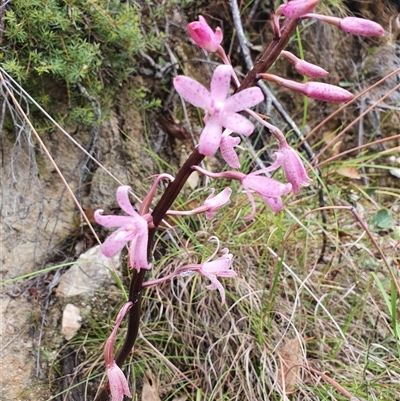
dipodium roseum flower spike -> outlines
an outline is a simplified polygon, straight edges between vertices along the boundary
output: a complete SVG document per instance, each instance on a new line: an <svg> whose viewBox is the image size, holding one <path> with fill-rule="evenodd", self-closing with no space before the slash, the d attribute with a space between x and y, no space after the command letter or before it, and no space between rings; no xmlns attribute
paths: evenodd
<svg viewBox="0 0 400 401"><path fill-rule="evenodd" d="M188 24L188 31L190 36L198 46L210 52L215 52L218 50L223 39L223 35L222 30L218 27L214 32L210 26L209 26L204 17L199 16L199 21L195 21Z"/></svg>
<svg viewBox="0 0 400 401"><path fill-rule="evenodd" d="M208 112L204 118L205 126L201 134L199 142L199 151L202 155L209 156L213 156L220 145L223 127L244 135L250 135L254 129L254 125L245 117L237 113L238 112L254 106L262 101L264 97L260 88L256 87L248 88L232 96L227 98L233 69L230 65L220 65L216 69L213 75L209 91L202 85L196 81L186 76L177 76L174 80L174 86L177 91L183 98L194 106L202 108Z"/></svg>
<svg viewBox="0 0 400 401"><path fill-rule="evenodd" d="M296 151L288 145L286 141L279 143L279 152L276 151L277 163L282 165L284 170L287 181L292 184L292 189L295 194L299 194L301 186L308 186L311 181L307 174L303 163Z"/></svg>
<svg viewBox="0 0 400 401"><path fill-rule="evenodd" d="M129 267L135 267L138 271L141 269L150 269L151 265L148 262L147 257L148 227L152 222L152 217L148 213L143 216L139 215L133 208L129 199L128 193L131 188L128 186L121 186L117 189L116 198L118 204L121 208L128 216L102 215L103 209L95 210L94 217L97 223L105 227L120 227L105 240L101 247L101 252L107 257L112 257L122 250L125 245L129 243Z"/></svg>
<svg viewBox="0 0 400 401"><path fill-rule="evenodd" d="M214 217L218 210L225 205L230 203L230 196L232 192L231 188L226 188L217 195L214 195L215 190L216 189L212 188L212 192L206 200L203 205L199 207L189 211L180 211L168 210L166 214L169 215L174 215L183 216L194 215L206 212L206 219L210 219Z"/></svg>
<svg viewBox="0 0 400 401"><path fill-rule="evenodd" d="M172 273L164 277L146 282L142 284L142 287L150 287L159 284L179 275L186 276L195 273L201 274L208 278L212 283L205 287L210 290L218 290L221 296L222 305L225 303L225 291L221 283L216 277L236 277L237 274L231 267L233 256L227 248L222 249L223 255L216 259L212 260L217 254L219 247L219 240L215 237L211 237L210 240L214 238L218 241L218 246L216 250L206 261L201 264L190 264L179 267Z"/></svg>
<svg viewBox="0 0 400 401"><path fill-rule="evenodd" d="M293 64L297 72L305 76L312 78L321 78L327 76L329 73L321 67L308 62L304 60L300 59L293 54L287 51L283 50L281 53L282 56Z"/></svg>
<svg viewBox="0 0 400 401"><path fill-rule="evenodd" d="M352 93L344 89L337 86L324 83L310 81L304 84L279 77L271 74L261 73L257 77L278 83L281 85L297 92L299 92L310 98L323 101L330 102L338 103L350 101L354 97Z"/></svg>
<svg viewBox="0 0 400 401"><path fill-rule="evenodd" d="M341 18L311 13L306 15L307 18L314 18L330 24L337 26L342 30L349 33L364 36L382 36L385 32L383 27L379 24L370 20L361 18L353 17L349 17Z"/></svg>
<svg viewBox="0 0 400 401"><path fill-rule="evenodd" d="M130 398L132 398L131 392L130 392L127 380L125 376L120 368L116 363L114 359L114 346L117 332L124 317L132 305L132 302L127 302L122 308L118 314L116 320L116 322L111 334L106 342L104 352L104 356L106 368L106 372L109 382L110 389L112 401L122 401L124 396L124 395Z"/></svg>
<svg viewBox="0 0 400 401"><path fill-rule="evenodd" d="M191 167L199 172L212 178L223 178L239 180L243 187L252 206L252 210L251 214L245 217L246 220L254 217L256 209L254 199L251 191L255 192L262 197L265 202L271 209L275 213L279 212L283 206L281 196L289 193L292 189L292 184L288 183L284 184L276 180L262 175L262 174L269 173L280 167L282 160L277 160L270 166L246 175L246 174L236 171L227 171L219 173L213 173L196 166Z"/></svg>

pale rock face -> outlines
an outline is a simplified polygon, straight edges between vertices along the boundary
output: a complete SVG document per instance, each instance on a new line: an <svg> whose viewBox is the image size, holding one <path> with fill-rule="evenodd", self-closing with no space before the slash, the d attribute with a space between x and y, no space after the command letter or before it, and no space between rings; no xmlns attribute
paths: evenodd
<svg viewBox="0 0 400 401"><path fill-rule="evenodd" d="M97 290L101 290L101 287L108 283L114 282L109 270L118 270L120 265L119 260L119 254L110 259L101 254L99 244L81 255L73 266L65 273L61 277L56 293L57 297L71 297L79 295L92 295Z"/></svg>
<svg viewBox="0 0 400 401"><path fill-rule="evenodd" d="M62 333L67 341L71 340L77 333L80 330L82 318L80 314L80 309L72 304L67 304L63 312L62 319Z"/></svg>

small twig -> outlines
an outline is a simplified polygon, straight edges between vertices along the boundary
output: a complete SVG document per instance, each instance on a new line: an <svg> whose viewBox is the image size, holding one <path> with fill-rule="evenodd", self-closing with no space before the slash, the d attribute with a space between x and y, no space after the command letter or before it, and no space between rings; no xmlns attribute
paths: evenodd
<svg viewBox="0 0 400 401"><path fill-rule="evenodd" d="M366 99L362 98L360 104L360 113L362 116L359 121L358 124L358 147L360 148L364 143L364 120L363 115L365 108L365 100ZM366 174L365 166L363 164L361 167L362 177L362 181L364 186L368 186L369 182L368 178Z"/></svg>

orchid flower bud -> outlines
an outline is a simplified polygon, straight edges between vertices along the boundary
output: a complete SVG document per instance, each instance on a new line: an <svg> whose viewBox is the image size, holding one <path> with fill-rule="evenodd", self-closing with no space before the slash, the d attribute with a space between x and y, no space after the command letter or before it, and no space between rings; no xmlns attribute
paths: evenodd
<svg viewBox="0 0 400 401"><path fill-rule="evenodd" d="M305 83L305 84L289 80L270 74L258 74L258 77L272 81L280 84L288 88L301 93L310 98L318 100L337 103L350 101L353 97L352 93L344 89L337 86L324 83L316 82L309 82Z"/></svg>
<svg viewBox="0 0 400 401"><path fill-rule="evenodd" d="M283 50L281 53L282 56L294 65L296 71L305 76L312 78L321 78L327 76L329 73L321 67L318 66L301 59L300 59L293 54L287 51Z"/></svg>
<svg viewBox="0 0 400 401"><path fill-rule="evenodd" d="M385 32L382 26L377 23L370 20L360 18L352 17L344 17L340 22L339 27L344 31L349 33L356 34L364 36L382 36Z"/></svg>
<svg viewBox="0 0 400 401"><path fill-rule="evenodd" d="M293 0L285 4L281 4L276 11L276 15L278 16L283 14L285 17L293 19L302 17L306 14L311 13L318 4L319 0Z"/></svg>
<svg viewBox="0 0 400 401"><path fill-rule="evenodd" d="M341 18L329 16L318 14L309 13L304 17L310 18L314 18L330 24L337 26L344 31L352 34L356 34L364 36L382 36L385 32L382 26L375 22L366 19L354 17L349 17Z"/></svg>
<svg viewBox="0 0 400 401"><path fill-rule="evenodd" d="M195 21L188 24L188 31L190 36L198 46L210 52L216 52L218 49L223 38L222 30L218 27L214 32L203 17L199 15L199 21Z"/></svg>

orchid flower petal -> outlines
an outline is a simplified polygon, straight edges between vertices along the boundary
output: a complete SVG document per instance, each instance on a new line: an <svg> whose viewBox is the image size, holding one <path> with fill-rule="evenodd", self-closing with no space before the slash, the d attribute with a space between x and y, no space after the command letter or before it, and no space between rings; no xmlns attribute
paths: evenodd
<svg viewBox="0 0 400 401"><path fill-rule="evenodd" d="M231 188L226 188L218 194L219 195L214 196L215 189L213 187L212 192L212 194L208 197L204 203L204 204L208 209L206 212L206 219L210 219L214 217L217 211L222 207L230 203L230 196L232 192Z"/></svg>
<svg viewBox="0 0 400 401"><path fill-rule="evenodd" d="M220 121L221 125L235 132L248 136L254 131L254 127L253 123L243 116L237 113L226 111L224 111L220 117L219 121Z"/></svg>
<svg viewBox="0 0 400 401"><path fill-rule="evenodd" d="M188 31L190 36L198 46L210 52L214 52L218 50L219 46L222 41L223 37L222 30L218 27L215 32L211 28L206 21L204 17L199 16L199 21L194 21L188 24Z"/></svg>
<svg viewBox="0 0 400 401"><path fill-rule="evenodd" d="M137 233L131 231L127 231L125 227L121 227L109 236L104 242L101 246L101 251L103 255L110 258L114 256L120 252L128 242L133 240L137 234Z"/></svg>
<svg viewBox="0 0 400 401"><path fill-rule="evenodd" d="M124 185L126 186L122 186L118 187L116 194L116 199L118 204L125 213L129 215L134 217L138 217L140 216L134 209L129 199L129 192L131 188L132 187Z"/></svg>
<svg viewBox="0 0 400 401"><path fill-rule="evenodd" d="M134 249L130 248L130 265L136 267L138 273L140 269L150 269L151 265L148 262L147 254L148 234L148 228L147 224L145 220L137 223L136 229L137 228L138 233Z"/></svg>
<svg viewBox="0 0 400 401"><path fill-rule="evenodd" d="M132 399L132 395L129 389L128 383L126 378L121 369L117 366L115 362L109 367L105 369L108 377L111 395L112 401L122 401L124 396L124 395Z"/></svg>
<svg viewBox="0 0 400 401"><path fill-rule="evenodd" d="M277 158L281 158L283 161L283 166L286 178L288 182L292 184L293 193L298 194L301 186L308 186L311 180L308 176L303 163L301 159L295 150L290 147L287 143L280 144L280 152L277 152Z"/></svg>
<svg viewBox="0 0 400 401"><path fill-rule="evenodd" d="M251 87L237 93L233 95L226 100L224 104L224 110L228 111L235 112L241 111L247 108L250 108L258 104L264 100L264 96L260 88L256 87Z"/></svg>
<svg viewBox="0 0 400 401"><path fill-rule="evenodd" d="M220 144L222 132L222 127L219 122L217 118L211 116L208 120L201 134L199 142L199 152L206 156L214 156Z"/></svg>
<svg viewBox="0 0 400 401"><path fill-rule="evenodd" d="M108 215L102 215L103 209L99 209L94 212L94 217L97 223L105 227L118 227L126 225L132 223L132 217L130 216Z"/></svg>
<svg viewBox="0 0 400 401"><path fill-rule="evenodd" d="M211 98L217 103L225 101L228 95L233 70L232 66L228 65L219 65L215 70L211 81L210 88Z"/></svg>
<svg viewBox="0 0 400 401"><path fill-rule="evenodd" d="M223 286L219 280L214 275L210 274L204 274L211 282L211 284L206 286L207 289L212 290L218 290L220 294L221 298L221 303L222 305L225 304L225 291Z"/></svg>
<svg viewBox="0 0 400 401"><path fill-rule="evenodd" d="M193 79L185 76L180 75L174 78L174 86L179 95L183 97L186 101L197 107L202 108L206 110L210 109L211 105L211 96L209 91L202 85Z"/></svg>
<svg viewBox="0 0 400 401"><path fill-rule="evenodd" d="M272 211L275 214L282 210L283 206L283 203L281 197L263 197L263 199Z"/></svg>
<svg viewBox="0 0 400 401"><path fill-rule="evenodd" d="M242 140L238 137L233 137L229 135L230 136L222 136L220 144L220 151L223 158L230 167L235 168L240 168L240 164L239 159L234 149L234 147L238 145L241 141Z"/></svg>
<svg viewBox="0 0 400 401"><path fill-rule="evenodd" d="M292 184L288 183L284 184L274 179L267 177L248 174L241 184L253 190L263 197L275 197L287 194L292 190Z"/></svg>

